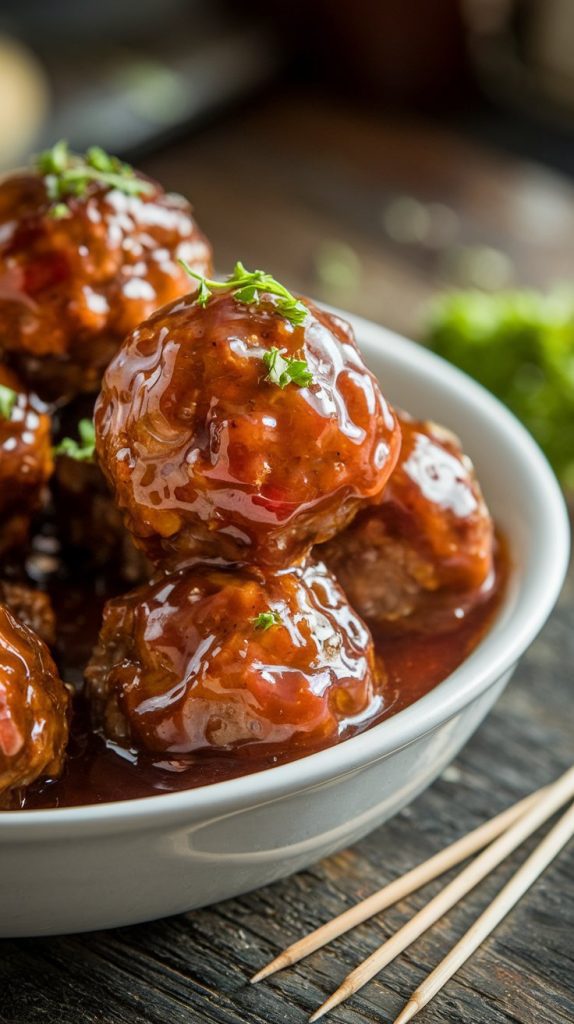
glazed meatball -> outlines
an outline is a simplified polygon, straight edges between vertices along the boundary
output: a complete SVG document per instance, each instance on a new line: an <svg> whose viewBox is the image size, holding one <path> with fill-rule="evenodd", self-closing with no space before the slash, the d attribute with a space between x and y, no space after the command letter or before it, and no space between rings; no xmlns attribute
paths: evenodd
<svg viewBox="0 0 574 1024"><path fill-rule="evenodd" d="M96 406L96 444L100 465L107 476L129 530L152 561L167 569L180 568L192 557L213 557L282 568L303 559L314 542L325 540L344 527L362 504L378 498L396 461L400 444L400 428L375 379L362 362L349 325L305 302L303 323L294 326L280 311L272 295L248 306L226 291L201 306L193 294L160 311L130 335L107 370ZM288 375L302 370L298 383Z"/></svg>
<svg viewBox="0 0 574 1024"><path fill-rule="evenodd" d="M434 423L416 421L401 413L402 447L398 463L385 490L380 504L361 513L345 532L316 551L338 578L353 606L370 622L411 624L419 621L417 613L425 610L427 628L435 628L441 612L447 609L452 613L467 610L488 591L493 581L493 525L470 460L462 451L459 440L452 434ZM432 603L428 603L428 595L433 593Z"/></svg>
<svg viewBox="0 0 574 1024"><path fill-rule="evenodd" d="M123 337L154 310L189 290L189 279L176 260L183 257L195 269L205 273L211 266L211 248L195 223L189 204L181 197L165 193L158 184L134 175L117 172L118 187L107 186L105 173L100 180L87 180L79 195L65 195L62 202L53 201L54 189L65 190L69 169L94 173L89 150L86 159L61 153L62 173L14 172L0 182L0 352L43 397L52 399L98 389L103 371ZM140 181L142 191L127 195L121 188L133 188Z"/></svg>
<svg viewBox="0 0 574 1024"><path fill-rule="evenodd" d="M45 643L51 645L55 643L56 620L50 597L45 592L33 589L25 584L10 580L0 580L0 604L6 605L10 611L18 620L38 634Z"/></svg>
<svg viewBox="0 0 574 1024"><path fill-rule="evenodd" d="M53 468L50 432L50 420L43 405L34 395L26 393L18 379L0 364L0 555L4 555L8 550L19 546L26 540L32 516L41 503L45 486Z"/></svg>
<svg viewBox="0 0 574 1024"><path fill-rule="evenodd" d="M35 633L16 619L6 607L0 605L0 806L10 808L18 792L41 777L57 777L62 770L68 735L69 694L59 676L46 646Z"/></svg>
<svg viewBox="0 0 574 1024"><path fill-rule="evenodd" d="M158 754L184 755L203 750L247 751L279 743L281 751L314 749L332 742L359 717L361 722L381 709L383 670L376 666L372 640L366 627L349 606L332 576L320 564L263 577L250 571L188 570L145 586L107 604L99 643L87 671L87 687L96 721L107 737L125 746Z"/></svg>

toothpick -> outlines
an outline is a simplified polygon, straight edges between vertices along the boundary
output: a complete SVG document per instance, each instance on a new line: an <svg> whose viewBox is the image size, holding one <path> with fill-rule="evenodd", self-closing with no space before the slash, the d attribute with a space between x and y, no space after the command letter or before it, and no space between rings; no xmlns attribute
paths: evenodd
<svg viewBox="0 0 574 1024"><path fill-rule="evenodd" d="M483 848L500 835L542 797L547 788L543 788L523 799L454 842L416 867L291 945L254 975L250 983L256 983L268 976L295 963L376 914L391 906Z"/></svg>
<svg viewBox="0 0 574 1024"><path fill-rule="evenodd" d="M311 1024L355 993L446 913L528 837L535 831L565 803L574 796L574 765L560 779L547 789L546 795L529 810L512 826L489 846L482 853L401 929L345 978L342 984L310 1018Z"/></svg>
<svg viewBox="0 0 574 1024"><path fill-rule="evenodd" d="M414 1017L416 1013L426 1005L458 970L505 917L574 835L574 808L573 804L483 913L450 952L415 991L393 1024L405 1024Z"/></svg>

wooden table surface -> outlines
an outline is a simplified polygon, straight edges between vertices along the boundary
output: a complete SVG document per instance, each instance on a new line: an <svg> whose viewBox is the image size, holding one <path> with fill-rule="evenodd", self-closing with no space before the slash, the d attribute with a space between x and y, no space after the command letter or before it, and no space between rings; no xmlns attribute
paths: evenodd
<svg viewBox="0 0 574 1024"><path fill-rule="evenodd" d="M192 197L201 223L214 242L219 269L227 269L237 257L270 270L295 288L338 303L406 333L417 334L427 299L445 283L546 283L565 278L574 265L574 191L569 183L538 167L476 149L471 143L430 125L380 120L313 97L271 97L261 109L246 111L147 162L148 169ZM270 888L223 904L156 923L90 935L0 943L0 1023L7 1024L296 1024L303 1022L346 973L396 929L440 887L434 883L297 966L253 988L248 977L284 945L407 870L521 796L557 776L574 758L572 667L574 663L574 574L572 570L558 609L518 669L505 695L453 765L415 803L354 847ZM422 1024L570 1024L574 1019L574 847L572 843L521 903L419 1018ZM524 857L521 851L329 1020L351 1024L392 1020L412 990L447 951Z"/></svg>

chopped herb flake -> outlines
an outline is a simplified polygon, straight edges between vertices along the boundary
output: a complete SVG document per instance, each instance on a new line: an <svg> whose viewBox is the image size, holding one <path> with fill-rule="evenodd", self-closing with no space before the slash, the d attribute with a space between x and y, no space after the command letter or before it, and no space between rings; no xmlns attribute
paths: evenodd
<svg viewBox="0 0 574 1024"><path fill-rule="evenodd" d="M92 146L82 155L71 152L66 142L61 140L50 149L44 151L35 158L35 167L44 177L48 197L52 202L49 213L56 219L61 219L71 216L67 200L85 195L89 184L94 182L130 195L148 193L154 189L152 184L137 176L134 170L131 166L108 154L98 146Z"/></svg>
<svg viewBox="0 0 574 1024"><path fill-rule="evenodd" d="M268 369L267 380L283 389L292 382L302 388L308 387L313 381L313 376L305 360L284 356L278 348L273 347L263 355L263 361Z"/></svg>
<svg viewBox="0 0 574 1024"><path fill-rule="evenodd" d="M0 385L0 418L10 420L13 410L18 398L17 392L10 388L4 385Z"/></svg>
<svg viewBox="0 0 574 1024"><path fill-rule="evenodd" d="M90 462L94 461L95 448L95 429L93 421L88 419L83 419L79 421L78 428L79 440L67 437L62 440L54 450L54 455L64 455L77 461L82 462Z"/></svg>
<svg viewBox="0 0 574 1024"><path fill-rule="evenodd" d="M249 305L258 305L268 294L278 299L275 305L278 312L295 327L300 326L304 323L308 313L306 306L270 275L261 270L249 271L238 261L231 275L223 282L208 279L192 270L184 260L178 261L190 276L200 283L195 301L201 308L206 306L214 292L230 291L236 301Z"/></svg>
<svg viewBox="0 0 574 1024"><path fill-rule="evenodd" d="M266 631L274 626L282 625L282 618L276 610L267 610L269 611L260 612L258 615L251 619L255 629L262 631Z"/></svg>

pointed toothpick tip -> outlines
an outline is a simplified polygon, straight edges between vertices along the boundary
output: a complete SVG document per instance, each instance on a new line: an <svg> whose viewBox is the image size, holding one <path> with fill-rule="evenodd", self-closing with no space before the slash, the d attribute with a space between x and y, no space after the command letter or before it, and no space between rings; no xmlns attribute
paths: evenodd
<svg viewBox="0 0 574 1024"><path fill-rule="evenodd" d="M406 1024L415 1016L419 1009L419 1005L416 999L411 998L406 1004L393 1023L394 1024Z"/></svg>
<svg viewBox="0 0 574 1024"><path fill-rule="evenodd" d="M275 973L291 965L291 960L283 953L262 967L250 980L250 984L255 984Z"/></svg>
<svg viewBox="0 0 574 1024"><path fill-rule="evenodd" d="M269 976L272 972L271 963L260 969L260 970L250 978L250 984L255 984Z"/></svg>
<svg viewBox="0 0 574 1024"><path fill-rule="evenodd" d="M323 1006L322 1006L310 1016L309 1020L309 1024L313 1024L321 1018L328 1010Z"/></svg>
<svg viewBox="0 0 574 1024"><path fill-rule="evenodd" d="M350 993L340 987L317 1009L309 1019L309 1024L312 1024L321 1018L328 1012L346 999Z"/></svg>

